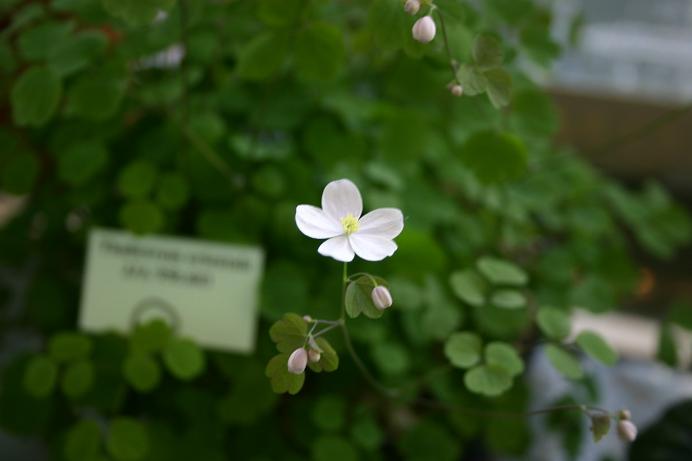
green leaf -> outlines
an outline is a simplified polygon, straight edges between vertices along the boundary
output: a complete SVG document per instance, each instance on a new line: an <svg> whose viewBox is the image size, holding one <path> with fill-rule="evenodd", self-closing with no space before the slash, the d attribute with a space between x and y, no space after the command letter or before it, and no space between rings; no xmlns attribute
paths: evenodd
<svg viewBox="0 0 692 461"><path fill-rule="evenodd" d="M373 416L367 415L357 419L350 425L350 434L353 441L362 448L369 451L376 451L382 444L385 439L384 433Z"/></svg>
<svg viewBox="0 0 692 461"><path fill-rule="evenodd" d="M322 337L319 337L314 340L322 351L320 359L318 362L309 362L309 366L312 371L317 372L325 371L330 372L335 371L338 367L339 363L339 359L338 355L326 338Z"/></svg>
<svg viewBox="0 0 692 461"><path fill-rule="evenodd" d="M201 349L191 340L184 338L171 338L167 344L163 352L163 356L164 362L168 370L177 378L184 381L188 381L193 379L200 375L205 369L205 356Z"/></svg>
<svg viewBox="0 0 692 461"><path fill-rule="evenodd" d="M77 33L77 34L59 42L52 48L48 60L48 67L52 69L55 73L63 77L71 75L87 67L94 59L105 51L108 44L107 39L103 32L92 30L88 30Z"/></svg>
<svg viewBox="0 0 692 461"><path fill-rule="evenodd" d="M385 311L377 308L372 301L372 290L374 289L376 280L381 285L385 285L381 279L377 279L368 275L362 275L348 284L345 294L345 305L346 313L352 318L356 318L362 313L367 317L373 319L381 318Z"/></svg>
<svg viewBox="0 0 692 461"><path fill-rule="evenodd" d="M301 0L260 0L258 3L258 10L257 14L260 19L270 26L287 26L295 23L301 10Z"/></svg>
<svg viewBox="0 0 692 461"><path fill-rule="evenodd" d="M469 305L479 307L485 304L485 283L473 270L465 270L452 273L450 277L450 284L456 296Z"/></svg>
<svg viewBox="0 0 692 461"><path fill-rule="evenodd" d="M595 414L590 417L591 425L590 429L592 433L594 442L599 442L604 436L608 434L611 424L611 419L609 415L603 414Z"/></svg>
<svg viewBox="0 0 692 461"><path fill-rule="evenodd" d="M550 339L561 340L567 337L571 331L571 327L569 315L561 310L549 307L542 307L538 310L537 317L537 323L542 332Z"/></svg>
<svg viewBox="0 0 692 461"><path fill-rule="evenodd" d="M343 34L339 28L325 23L313 23L301 29L296 40L295 49L295 66L298 77L306 81L315 81L330 80L337 76L344 63L345 55Z"/></svg>
<svg viewBox="0 0 692 461"><path fill-rule="evenodd" d="M601 336L594 332L590 331L584 331L577 336L576 343L590 356L606 365L611 366L617 362L618 356L616 352L609 346Z"/></svg>
<svg viewBox="0 0 692 461"><path fill-rule="evenodd" d="M142 25L153 21L157 13L161 10L167 10L174 5L175 0L101 0L104 7L109 13L126 21L133 26Z"/></svg>
<svg viewBox="0 0 692 461"><path fill-rule="evenodd" d="M287 49L287 39L285 35L274 31L271 31L260 34L243 47L238 57L237 69L238 75L242 78L250 80L264 80L276 75L283 66L285 60Z"/></svg>
<svg viewBox="0 0 692 461"><path fill-rule="evenodd" d="M126 359L123 364L123 373L128 383L136 390L142 393L150 392L156 388L160 381L161 372L160 367L154 358L150 355L142 353L132 353Z"/></svg>
<svg viewBox="0 0 692 461"><path fill-rule="evenodd" d="M512 79L510 74L505 70L500 68L496 68L485 71L484 74L487 84L487 95L494 107L499 109L509 104L512 90Z"/></svg>
<svg viewBox="0 0 692 461"><path fill-rule="evenodd" d="M44 398L51 394L54 388L57 379L58 369L57 363L48 356L42 355L38 355L33 357L28 363L24 373L23 384L28 393L34 397L39 398Z"/></svg>
<svg viewBox="0 0 692 461"><path fill-rule="evenodd" d="M459 81L463 88L465 95L472 96L480 94L487 90L488 82L484 74L478 67L468 64L464 64L459 67L457 75Z"/></svg>
<svg viewBox="0 0 692 461"><path fill-rule="evenodd" d="M460 158L482 182L488 184L508 182L523 176L527 167L527 153L523 144L516 138L508 134L489 130L482 130L476 132L467 139L460 152Z"/></svg>
<svg viewBox="0 0 692 461"><path fill-rule="evenodd" d="M66 97L67 101L66 111L69 115L95 121L99 121L107 119L115 114L119 107L126 90L127 83L123 75L116 69L105 68L91 71L81 75L69 86Z"/></svg>
<svg viewBox="0 0 692 461"><path fill-rule="evenodd" d="M85 359L91 354L91 339L83 334L67 331L68 332L59 333L50 338L48 345L48 352L57 362L67 362Z"/></svg>
<svg viewBox="0 0 692 461"><path fill-rule="evenodd" d="M64 394L71 398L77 398L87 393L92 387L94 380L94 368L92 362L88 360L79 360L68 365L63 374L61 382L61 387Z"/></svg>
<svg viewBox="0 0 692 461"><path fill-rule="evenodd" d="M482 343L480 338L477 334L469 332L458 332L452 334L445 343L444 350L445 355L454 366L461 368L468 368L477 364L480 359Z"/></svg>
<svg viewBox="0 0 692 461"><path fill-rule="evenodd" d="M0 186L4 191L12 194L21 195L31 192L39 172L39 163L34 155L26 153L19 153L11 156L7 162L3 165L0 171Z"/></svg>
<svg viewBox="0 0 692 461"><path fill-rule="evenodd" d="M67 22L49 21L25 30L19 36L17 44L19 53L25 60L32 61L39 61L48 58L54 51L56 47L68 40L68 36L73 28L73 23Z"/></svg>
<svg viewBox="0 0 692 461"><path fill-rule="evenodd" d="M312 461L357 461L360 459L357 451L350 442L341 436L333 435L324 435L316 439L312 446Z"/></svg>
<svg viewBox="0 0 692 461"><path fill-rule="evenodd" d="M92 420L82 420L71 427L67 433L63 452L67 461L77 461L96 460L101 451L101 430L98 423Z"/></svg>
<svg viewBox="0 0 692 461"><path fill-rule="evenodd" d="M118 180L118 189L125 197L133 199L146 198L153 188L158 172L155 166L146 161L138 160L127 165L120 173Z"/></svg>
<svg viewBox="0 0 692 461"><path fill-rule="evenodd" d="M526 306L526 297L520 292L515 290L503 289L494 292L491 296L491 302L494 306L506 309L518 309Z"/></svg>
<svg viewBox="0 0 692 461"><path fill-rule="evenodd" d="M66 147L64 152L61 152L58 161L58 175L60 179L73 186L79 186L85 184L102 170L106 166L108 159L108 152L102 144L94 141L84 141Z"/></svg>
<svg viewBox="0 0 692 461"><path fill-rule="evenodd" d="M326 395L319 398L312 409L311 416L314 423L321 431L328 432L333 432L341 430L345 424L346 402L343 398L335 395Z"/></svg>
<svg viewBox="0 0 692 461"><path fill-rule="evenodd" d="M184 176L178 173L167 173L162 175L159 181L157 191L157 202L164 208L171 210L177 210L187 203L189 196L189 186Z"/></svg>
<svg viewBox="0 0 692 461"><path fill-rule="evenodd" d="M110 455L117 461L137 461L145 459L149 451L149 436L145 427L142 423L134 419L125 417L120 417L111 421L106 441L106 446Z"/></svg>
<svg viewBox="0 0 692 461"><path fill-rule="evenodd" d="M156 204L146 200L132 201L124 205L120 210L119 217L122 224L131 231L137 234L144 234L157 232L164 226L164 217L162 212Z"/></svg>
<svg viewBox="0 0 692 461"><path fill-rule="evenodd" d="M150 353L159 352L163 350L168 342L172 334L170 326L164 321L160 319L154 319L145 323L138 325L131 334L130 341L131 349L139 353Z"/></svg>
<svg viewBox="0 0 692 461"><path fill-rule="evenodd" d="M467 388L472 392L490 397L494 397L500 395L512 387L512 378L509 372L503 368L498 366L486 364L477 366L465 373L464 382Z"/></svg>
<svg viewBox="0 0 692 461"><path fill-rule="evenodd" d="M488 365L497 366L504 369L506 371L513 377L524 372L524 363L514 347L509 344L502 342L490 342L485 348L485 361Z"/></svg>
<svg viewBox="0 0 692 461"><path fill-rule="evenodd" d="M277 350L289 354L298 348L303 347L307 334L307 323L302 317L292 313L287 313L279 320L272 325L269 331L270 337L276 344Z"/></svg>
<svg viewBox="0 0 692 461"><path fill-rule="evenodd" d="M577 359L571 354L560 347L549 343L545 348L546 355L553 366L558 371L567 378L572 379L579 379L583 377L583 370L581 365Z"/></svg>
<svg viewBox="0 0 692 461"><path fill-rule="evenodd" d="M503 53L501 41L496 36L489 34L481 34L475 38L473 45L472 54L477 65L483 70L500 66L502 63Z"/></svg>
<svg viewBox="0 0 692 461"><path fill-rule="evenodd" d="M528 281L528 276L525 271L513 263L501 259L490 257L483 257L477 261L477 266L480 272L492 283L498 285L503 285L524 286Z"/></svg>
<svg viewBox="0 0 692 461"><path fill-rule="evenodd" d="M398 447L404 461L457 461L462 458L460 442L460 437L455 434L451 434L445 425L437 422L431 418L425 418L416 423L407 431L402 436L399 440Z"/></svg>
<svg viewBox="0 0 692 461"><path fill-rule="evenodd" d="M378 367L384 374L391 375L399 375L404 373L410 368L410 361L408 352L403 346L395 342L379 342L372 347L371 352L373 360Z"/></svg>
<svg viewBox="0 0 692 461"><path fill-rule="evenodd" d="M559 128L560 122L558 113L552 100L547 94L542 91L535 89L520 91L513 97L511 111L512 123L516 130L538 138L549 137L556 133Z"/></svg>
<svg viewBox="0 0 692 461"><path fill-rule="evenodd" d="M21 126L41 126L51 119L58 107L62 91L62 82L54 72L44 67L34 66L29 68L17 79L12 88L10 97L14 122Z"/></svg>
<svg viewBox="0 0 692 461"><path fill-rule="evenodd" d="M268 363L264 373L270 380L272 390L276 393L287 393L294 395L298 393L304 384L305 377L305 373L298 374L290 373L287 366L290 353L280 353L272 358Z"/></svg>

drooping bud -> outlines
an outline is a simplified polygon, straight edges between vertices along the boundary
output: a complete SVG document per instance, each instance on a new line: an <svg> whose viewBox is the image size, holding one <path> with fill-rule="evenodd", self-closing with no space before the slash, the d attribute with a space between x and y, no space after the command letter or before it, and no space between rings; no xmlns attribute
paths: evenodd
<svg viewBox="0 0 692 461"><path fill-rule="evenodd" d="M623 419L618 422L617 429L618 434L621 440L628 442L632 442L636 439L638 431L634 423L626 419Z"/></svg>
<svg viewBox="0 0 692 461"><path fill-rule="evenodd" d="M458 84L454 84L449 87L450 92L451 92L453 96L459 97L463 95L463 88L462 86Z"/></svg>
<svg viewBox="0 0 692 461"><path fill-rule="evenodd" d="M310 349L308 352L308 357L310 362L313 363L319 362L321 358L321 354L318 350Z"/></svg>
<svg viewBox="0 0 692 461"><path fill-rule="evenodd" d="M386 309L392 305L393 303L392 297L390 292L385 286L379 285L372 289L371 296L372 300L377 309L382 310Z"/></svg>
<svg viewBox="0 0 692 461"><path fill-rule="evenodd" d="M310 315L305 315L302 317L305 322L310 323L314 320L313 319Z"/></svg>
<svg viewBox="0 0 692 461"><path fill-rule="evenodd" d="M404 8L405 12L411 15L413 15L417 14L420 8L420 1L418 0L407 0L405 3Z"/></svg>
<svg viewBox="0 0 692 461"><path fill-rule="evenodd" d="M412 34L414 39L420 42L424 43L428 43L434 39L436 32L436 26L433 18L429 15L417 19L412 28Z"/></svg>
<svg viewBox="0 0 692 461"><path fill-rule="evenodd" d="M618 416L620 420L631 420L631 412L627 409L623 409L619 412Z"/></svg>
<svg viewBox="0 0 692 461"><path fill-rule="evenodd" d="M303 373L307 365L308 358L308 354L306 350L302 347L293 351L289 357L287 363L288 371L295 374L299 374Z"/></svg>

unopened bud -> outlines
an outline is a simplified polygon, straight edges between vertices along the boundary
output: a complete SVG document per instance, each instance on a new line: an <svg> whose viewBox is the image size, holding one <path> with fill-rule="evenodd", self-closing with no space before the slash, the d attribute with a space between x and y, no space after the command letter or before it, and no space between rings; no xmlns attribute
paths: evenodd
<svg viewBox="0 0 692 461"><path fill-rule="evenodd" d="M393 303L392 297L390 292L385 286L379 285L372 290L371 295L372 300L375 306L380 310L388 309Z"/></svg>
<svg viewBox="0 0 692 461"><path fill-rule="evenodd" d="M405 12L411 15L413 15L417 14L420 8L420 1L418 0L407 0L405 3L404 8Z"/></svg>
<svg viewBox="0 0 692 461"><path fill-rule="evenodd" d="M308 354L306 350L302 347L293 351L289 357L287 363L288 371L295 374L299 374L303 373L307 365L308 358Z"/></svg>
<svg viewBox="0 0 692 461"><path fill-rule="evenodd" d="M305 322L310 323L314 320L313 319L310 315L305 315L302 317Z"/></svg>
<svg viewBox="0 0 692 461"><path fill-rule="evenodd" d="M309 362L314 363L319 362L321 358L321 353L316 350L312 349L308 351Z"/></svg>
<svg viewBox="0 0 692 461"><path fill-rule="evenodd" d="M623 409L619 412L618 416L620 420L631 420L631 412L627 409Z"/></svg>
<svg viewBox="0 0 692 461"><path fill-rule="evenodd" d="M423 43L427 43L433 40L435 36L436 32L436 26L434 21L432 17L430 15L419 18L415 23L412 28L412 34L414 39L418 41Z"/></svg>
<svg viewBox="0 0 692 461"><path fill-rule="evenodd" d="M622 420L618 422L617 429L618 434L621 439L626 442L632 442L636 439L638 430L636 426L631 421L627 420Z"/></svg>
<svg viewBox="0 0 692 461"><path fill-rule="evenodd" d="M453 96L459 97L463 95L463 88L462 86L458 84L454 84L449 87L450 92L451 92Z"/></svg>

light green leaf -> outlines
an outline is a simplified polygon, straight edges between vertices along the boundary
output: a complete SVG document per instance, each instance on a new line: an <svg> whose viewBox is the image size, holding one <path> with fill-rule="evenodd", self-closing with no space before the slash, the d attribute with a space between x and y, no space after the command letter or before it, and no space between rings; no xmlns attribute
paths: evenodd
<svg viewBox="0 0 692 461"><path fill-rule="evenodd" d="M472 392L490 397L494 397L499 395L510 389L512 385L512 378L509 372L503 368L493 365L480 365L473 368L466 373L464 377L464 382L467 388Z"/></svg>
<svg viewBox="0 0 692 461"><path fill-rule="evenodd" d="M376 280L381 285L385 285L383 280L366 275L362 275L348 284L345 294L345 303L346 313L352 318L358 317L361 313L370 318L375 319L380 318L386 312L377 308L372 301L372 290L374 289Z"/></svg>
<svg viewBox="0 0 692 461"><path fill-rule="evenodd" d="M549 360L554 367L558 371L567 378L572 379L579 379L583 377L583 370L581 365L577 359L571 354L560 347L550 344L545 347L545 352Z"/></svg>
<svg viewBox="0 0 692 461"><path fill-rule="evenodd" d="M160 230L164 224L164 217L162 212L156 204L146 200L132 201L125 204L120 210L119 217L122 224L131 231L137 234L141 234L154 233Z"/></svg>
<svg viewBox="0 0 692 461"><path fill-rule="evenodd" d="M494 107L499 109L509 104L511 96L512 86L512 79L510 74L502 68L494 68L484 72L484 76L487 82L487 93L490 100Z"/></svg>
<svg viewBox="0 0 692 461"><path fill-rule="evenodd" d="M62 83L58 76L50 70L44 67L33 66L29 68L17 79L12 88L10 97L14 122L21 126L41 126L51 119L58 107L62 91Z"/></svg>
<svg viewBox="0 0 692 461"><path fill-rule="evenodd" d="M288 360L290 353L280 353L272 358L268 363L264 373L270 380L272 390L276 393L287 393L294 395L298 393L304 384L305 377L305 373L295 374L288 371Z"/></svg>
<svg viewBox="0 0 692 461"><path fill-rule="evenodd" d="M287 313L279 320L272 325L269 331L272 341L276 343L277 351L289 354L299 347L303 347L307 333L307 323L302 317L292 313Z"/></svg>
<svg viewBox="0 0 692 461"><path fill-rule="evenodd" d="M157 387L160 381L161 370L159 365L154 358L147 354L141 353L133 353L127 357L123 364L123 373L128 383L136 390L143 393L149 392Z"/></svg>
<svg viewBox="0 0 692 461"><path fill-rule="evenodd" d="M513 263L501 259L490 257L483 257L477 261L477 266L480 272L492 283L498 285L507 285L520 286L525 285L528 281L528 276L525 271Z"/></svg>
<svg viewBox="0 0 692 461"><path fill-rule="evenodd" d="M71 427L67 433L63 452L67 461L78 461L95 460L100 453L101 449L101 430L97 422L92 420L82 420Z"/></svg>
<svg viewBox="0 0 692 461"><path fill-rule="evenodd" d="M526 297L520 292L515 290L503 289L493 293L491 297L491 302L494 306L506 309L518 309L526 306Z"/></svg>
<svg viewBox="0 0 692 461"><path fill-rule="evenodd" d="M29 394L37 398L44 398L51 394L54 388L57 379L58 369L57 363L48 356L42 355L37 355L29 361L25 370L23 382L24 387Z"/></svg>
<svg viewBox="0 0 692 461"><path fill-rule="evenodd" d="M313 23L301 29L298 35L295 46L295 66L298 77L306 81L316 81L329 80L336 77L344 63L345 54L343 34L339 28L325 23Z"/></svg>
<svg viewBox="0 0 692 461"><path fill-rule="evenodd" d="M537 317L537 323L542 332L548 337L555 340L561 340L565 338L569 335L571 329L570 320L568 314L559 309L548 307L543 307L538 310Z"/></svg>
<svg viewBox="0 0 692 461"><path fill-rule="evenodd" d="M64 394L71 398L77 398L87 393L92 387L94 380L94 368L92 362L88 360L79 360L68 365L64 372L61 381L61 387Z"/></svg>
<svg viewBox="0 0 692 461"><path fill-rule="evenodd" d="M205 370L205 356L201 349L191 340L184 338L171 338L163 351L163 356L164 362L168 370L177 378L184 381L189 381L200 375Z"/></svg>
<svg viewBox="0 0 692 461"><path fill-rule="evenodd" d="M500 66L502 63L503 53L501 41L495 36L487 33L479 35L475 38L472 51L473 57L477 65L483 70Z"/></svg>
<svg viewBox="0 0 692 461"><path fill-rule="evenodd" d="M513 377L524 372L524 362L517 352L516 349L509 344L502 342L490 342L485 348L485 361L488 365L497 366L504 369L506 371Z"/></svg>
<svg viewBox="0 0 692 461"><path fill-rule="evenodd" d="M485 302L485 283L473 270L465 270L452 273L450 277L450 284L456 296L469 305L478 307L483 305Z"/></svg>
<svg viewBox="0 0 692 461"><path fill-rule="evenodd" d="M168 342L172 334L170 326L164 321L160 319L153 319L150 321L138 325L131 334L130 341L130 346L132 350L141 353L149 353L162 351Z"/></svg>
<svg viewBox="0 0 692 461"><path fill-rule="evenodd" d="M618 356L617 354L600 335L591 331L584 331L577 336L576 343L590 356L606 365L611 366L617 362Z"/></svg>
<svg viewBox="0 0 692 461"><path fill-rule="evenodd" d="M137 461L145 459L149 451L149 437L145 426L140 422L134 419L125 417L120 417L111 421L106 442L106 446L110 455L117 461Z"/></svg>
<svg viewBox="0 0 692 461"><path fill-rule="evenodd" d="M486 91L488 85L488 81L482 71L475 66L467 64L463 64L459 68L457 75L459 81L463 88L465 95L472 96L480 94Z"/></svg>
<svg viewBox="0 0 692 461"><path fill-rule="evenodd" d="M445 343L444 351L446 356L453 365L460 368L468 368L478 363L480 359L482 343L480 338L477 334L468 332L459 332L451 334Z"/></svg>
<svg viewBox="0 0 692 461"><path fill-rule="evenodd" d="M338 367L339 363L339 359L338 355L326 338L322 337L317 337L315 341L322 351L320 359L318 362L309 362L309 366L312 371L317 372L325 371L330 372L335 371Z"/></svg>

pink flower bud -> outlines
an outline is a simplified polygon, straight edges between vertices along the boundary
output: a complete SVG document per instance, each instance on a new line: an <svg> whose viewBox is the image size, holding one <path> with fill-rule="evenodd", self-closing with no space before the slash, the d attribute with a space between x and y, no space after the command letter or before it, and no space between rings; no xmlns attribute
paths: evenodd
<svg viewBox="0 0 692 461"><path fill-rule="evenodd" d="M293 351L289 357L287 363L288 371L295 374L299 374L303 373L307 365L308 358L308 354L306 350L302 347Z"/></svg>
<svg viewBox="0 0 692 461"><path fill-rule="evenodd" d="M453 95L458 97L462 96L463 92L463 88L462 86L458 84L455 84L450 86L450 91L452 94Z"/></svg>
<svg viewBox="0 0 692 461"><path fill-rule="evenodd" d="M321 353L316 350L312 349L308 351L309 362L314 363L319 362L321 358Z"/></svg>
<svg viewBox="0 0 692 461"><path fill-rule="evenodd" d="M412 28L412 34L414 39L418 41L423 43L427 43L433 40L435 36L436 32L436 26L434 21L432 17L430 15L419 18L415 23Z"/></svg>
<svg viewBox="0 0 692 461"><path fill-rule="evenodd" d="M622 419L618 422L617 429L618 434L621 439L626 442L631 442L635 440L637 436L638 431L636 426L631 421Z"/></svg>
<svg viewBox="0 0 692 461"><path fill-rule="evenodd" d="M393 304L392 296L388 289L385 286L379 285L372 290L371 295L372 300L374 304L379 310L383 310L389 307Z"/></svg>
<svg viewBox="0 0 692 461"><path fill-rule="evenodd" d="M420 8L420 1L418 0L407 0L405 3L404 8L405 12L411 15L413 15L417 14Z"/></svg>

